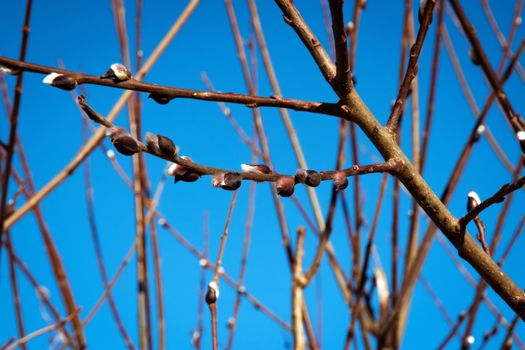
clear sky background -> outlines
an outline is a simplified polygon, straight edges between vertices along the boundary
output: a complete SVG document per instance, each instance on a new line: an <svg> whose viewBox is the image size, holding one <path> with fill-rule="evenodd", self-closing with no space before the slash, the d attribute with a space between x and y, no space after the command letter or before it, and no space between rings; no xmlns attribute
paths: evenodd
<svg viewBox="0 0 525 350"><path fill-rule="evenodd" d="M111 63L121 60L110 1L34 1L27 61L97 75L104 73ZM192 89L207 90L200 74L205 71L217 90L247 93L223 1L204 0L146 78L147 82ZM41 188L70 161L83 144L81 115L69 93L42 84L43 75L25 74L19 128L37 189ZM178 99L163 107L143 96L143 130L171 136L182 153L205 165L234 169L250 161L252 156L215 103ZM79 167L72 176L41 203L47 223L60 252L78 304L82 306L81 317L85 317L103 290L88 227L83 167ZM356 62L357 90L376 117L384 124L397 93L403 1L370 1L362 15ZM268 185L258 183L251 245L245 287L286 322L290 322L290 276ZM424 176L433 190L440 196L475 120L462 92L446 51L442 49L433 131ZM284 23L279 8L271 1L258 1L263 28L284 96L303 100L336 102L336 97L292 29ZM190 335L197 322L200 268L197 260L166 231L159 227L165 302L168 349L190 349ZM134 240L134 211L131 191L121 180L102 151L96 150L90 158L95 200L95 212L107 270L112 276ZM202 249L204 212L209 217L211 258L214 262L232 193L211 187L208 176L193 184L167 184L158 209L195 247ZM325 259L319 277L307 290L313 321L322 320L322 344L324 349L342 348L349 316ZM512 178L483 137L475 149L449 207L454 216L464 216L468 190L475 189L483 200L491 195ZM454 265L443 246L436 239L422 271L454 320L470 304L474 291ZM334 169L339 121L330 116L290 112L310 168L320 170ZM418 283L402 348L435 348L451 329L426 291ZM33 214L28 214L11 230L15 249L49 293L54 304L65 314ZM234 348L266 349L283 348L292 341L289 334L243 299ZM151 0L144 3L142 37L144 57L148 56L185 6L187 1ZM261 111L275 168L280 173L294 173L298 167L277 110L266 108ZM248 206L249 183L243 183L233 216L223 264L228 274L237 279ZM0 9L0 55L18 58L25 2L3 0ZM113 291L126 327L137 344L136 268L134 259ZM469 45L447 14L446 25L479 108L490 92L481 72L468 58ZM85 331L90 349L125 349L106 303ZM17 333L5 249L0 260L0 345ZM501 50L478 1L462 1L494 68L501 60ZM513 165L519 160L520 150L498 107L493 106L486 121ZM375 243L383 266L390 277L391 199L392 180L389 184ZM19 277L26 331L32 331L47 325L34 291L25 278ZM362 177L365 223L364 235L369 231L378 196L381 174ZM435 23L431 27L420 60L420 103L423 113L426 109ZM328 43L321 7L317 0L294 2L324 45ZM107 113L121 94L122 90L87 85L88 102L100 113ZM337 209L332 240L339 259L348 270L352 263L341 209ZM523 214L524 193L519 191L511 206L496 257L500 256ZM224 347L227 337L226 322L232 311L235 291L222 283L219 304L219 342ZM519 285L524 286L523 257L525 239L520 237L503 268ZM503 33L507 36L514 9L513 1L491 1L492 8ZM524 83L515 73L504 88L518 113L524 110ZM477 345L497 319L482 304L474 331ZM244 40L254 39L246 1L234 1ZM306 222L290 199L283 199L291 234ZM359 136L361 164L379 162L380 155L360 132ZM229 105L235 118L247 132L252 133L251 111L243 106ZM148 170L153 188L161 177L166 162L146 156ZM410 202L403 192L400 227L402 247L407 238ZM502 205L493 206L482 214L491 239ZM134 35L135 1L126 1L127 28L132 39ZM272 95L262 64L258 66L259 95ZM490 289L487 294L508 321L514 314ZM329 205L330 183L323 183L317 190L324 213ZM310 263L317 242L309 228L307 235L306 264ZM403 149L411 155L409 118L404 126ZM50 336L42 336L30 344L29 349L46 349ZM0 136L6 141L8 133L5 109L1 108ZM205 308L204 348L210 348L209 314ZM312 216L305 189L298 186L296 195ZM131 158L116 155L127 174L131 173ZM127 115L123 111L115 123L127 128ZM350 19L354 2L346 1L345 18ZM6 77L11 99L16 78ZM492 344L499 344L505 333L501 327ZM523 39L525 31L519 27L514 47ZM524 337L525 328L520 321L516 332ZM429 223L424 215L420 229L422 233ZM322 293L322 308L316 306L315 300ZM477 281L477 273L464 264ZM457 338L451 342L453 349L459 345ZM351 199L352 189L347 189L347 197ZM17 158L13 166L21 168ZM129 41L134 53L134 40Z"/></svg>

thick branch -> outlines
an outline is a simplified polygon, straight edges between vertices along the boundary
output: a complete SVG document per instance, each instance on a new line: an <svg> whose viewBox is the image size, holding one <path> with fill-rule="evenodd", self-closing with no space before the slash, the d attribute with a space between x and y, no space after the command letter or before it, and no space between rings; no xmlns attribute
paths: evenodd
<svg viewBox="0 0 525 350"><path fill-rule="evenodd" d="M382 127L365 105L354 89L350 93L348 97L348 119L353 120L357 123L381 153L385 159L396 159L401 162L400 171L396 175L420 206L440 229L456 248L462 257L472 265L487 282L521 318L525 320L525 295L522 289L511 280L492 259L483 251L469 234L465 234L463 240L458 219L453 216L430 188L401 150L387 128Z"/></svg>

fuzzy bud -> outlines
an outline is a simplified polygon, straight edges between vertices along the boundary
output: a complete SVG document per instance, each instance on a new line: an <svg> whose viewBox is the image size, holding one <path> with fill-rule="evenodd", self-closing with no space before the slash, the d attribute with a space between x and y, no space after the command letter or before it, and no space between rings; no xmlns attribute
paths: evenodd
<svg viewBox="0 0 525 350"><path fill-rule="evenodd" d="M268 174L272 173L272 170L267 165L263 164L241 164L241 168L244 172L251 173L264 174Z"/></svg>
<svg viewBox="0 0 525 350"><path fill-rule="evenodd" d="M147 131L146 136L146 144L150 153L157 155L161 155L158 138L157 136Z"/></svg>
<svg viewBox="0 0 525 350"><path fill-rule="evenodd" d="M231 172L226 173L222 173L216 174L212 177L212 185L215 187L220 187L226 190L237 190L241 185L242 181L242 177L239 173Z"/></svg>
<svg viewBox="0 0 525 350"><path fill-rule="evenodd" d="M200 174L192 171L187 170L184 174L180 175L176 175L174 178L174 182L176 183L180 181L185 182L194 182L198 180L201 176Z"/></svg>
<svg viewBox="0 0 525 350"><path fill-rule="evenodd" d="M131 73L123 64L117 63L115 63L110 66L110 68L99 78L104 79L110 79L114 81L115 82L120 82L128 80L131 78Z"/></svg>
<svg viewBox="0 0 525 350"><path fill-rule="evenodd" d="M108 129L107 134L111 139L111 141L117 151L122 154L130 156L141 151L139 143L130 135L122 128L118 127L113 127Z"/></svg>
<svg viewBox="0 0 525 350"><path fill-rule="evenodd" d="M473 49L474 48L470 48L468 52L470 58L472 63L476 66L478 66L480 65L480 61L478 56Z"/></svg>
<svg viewBox="0 0 525 350"><path fill-rule="evenodd" d="M345 29L346 35L349 36L353 33L355 26L353 22L351 21L350 21L346 24Z"/></svg>
<svg viewBox="0 0 525 350"><path fill-rule="evenodd" d="M290 177L279 177L276 183L276 187L278 195L285 197L289 197L294 193L294 189L295 183L294 178Z"/></svg>
<svg viewBox="0 0 525 350"><path fill-rule="evenodd" d="M165 136L158 134L157 136L159 149L162 154L163 155L170 158L176 156L177 154L177 149L175 145L171 139Z"/></svg>
<svg viewBox="0 0 525 350"><path fill-rule="evenodd" d="M170 162L168 162L168 164L166 172L167 176L175 176L176 174L178 166L179 168L178 164Z"/></svg>
<svg viewBox="0 0 525 350"><path fill-rule="evenodd" d="M473 345L475 342L475 337L472 335L470 335L466 337L466 341L468 345Z"/></svg>
<svg viewBox="0 0 525 350"><path fill-rule="evenodd" d="M214 280L208 284L208 286L205 298L206 302L208 305L216 303L219 297L219 289L217 284Z"/></svg>
<svg viewBox="0 0 525 350"><path fill-rule="evenodd" d="M469 212L472 210L481 203L481 201L478 195L475 191L471 191L468 193L467 210Z"/></svg>
<svg viewBox="0 0 525 350"><path fill-rule="evenodd" d="M486 126L484 124L480 124L477 128L475 132L474 138L477 142L479 140L481 136L485 133L486 129Z"/></svg>
<svg viewBox="0 0 525 350"><path fill-rule="evenodd" d="M336 191L345 190L348 186L348 179L345 172L343 171L337 171L333 176L333 184L335 187Z"/></svg>
<svg viewBox="0 0 525 350"><path fill-rule="evenodd" d="M308 175L306 170L304 169L298 169L295 176L294 181L295 179L295 183L305 183L306 179Z"/></svg>
<svg viewBox="0 0 525 350"><path fill-rule="evenodd" d="M109 149L106 152L106 157L107 155L108 159L113 160L115 159L115 152L113 150Z"/></svg>
<svg viewBox="0 0 525 350"><path fill-rule="evenodd" d="M519 131L516 133L516 137L518 138L520 145L521 148L523 153L525 153L525 131Z"/></svg>
<svg viewBox="0 0 525 350"><path fill-rule="evenodd" d="M69 76L63 74L59 74L54 72L48 75L44 78L42 82L58 88L64 90L71 90L75 89L77 85L77 81L73 78Z"/></svg>
<svg viewBox="0 0 525 350"><path fill-rule="evenodd" d="M159 104L164 105L168 104L173 98L166 95L155 93L150 93L147 97L152 99Z"/></svg>
<svg viewBox="0 0 525 350"><path fill-rule="evenodd" d="M305 184L312 187L316 187L320 185L321 181L321 175L317 172L313 170L306 170L307 176L305 180Z"/></svg>
<svg viewBox="0 0 525 350"><path fill-rule="evenodd" d="M189 169L183 165L174 163L168 169L168 174L174 177L174 182L176 183L180 181L185 182L194 182L198 180L202 175ZM191 161L191 157L183 156L181 158L186 160Z"/></svg>
<svg viewBox="0 0 525 350"><path fill-rule="evenodd" d="M0 65L0 74L13 75L17 74L19 71L15 69L2 65Z"/></svg>
<svg viewBox="0 0 525 350"><path fill-rule="evenodd" d="M235 326L235 322L236 324L235 318L231 317L230 317L227 322L227 326L230 330L234 328Z"/></svg>

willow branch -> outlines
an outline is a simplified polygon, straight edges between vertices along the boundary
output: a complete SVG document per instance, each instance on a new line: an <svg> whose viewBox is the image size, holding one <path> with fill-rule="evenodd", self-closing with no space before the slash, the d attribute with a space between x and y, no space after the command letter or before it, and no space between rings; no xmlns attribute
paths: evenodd
<svg viewBox="0 0 525 350"><path fill-rule="evenodd" d="M335 90L337 86L336 81L336 67L330 58L329 55L320 43L320 42L304 20L292 1L288 0L275 0L275 1L283 13L285 22L292 27L312 56L326 80Z"/></svg>
<svg viewBox="0 0 525 350"><path fill-rule="evenodd" d="M71 175L80 164L97 146L104 137L104 129L99 129L66 166L51 180L21 207L12 215L5 220L3 229L8 229L51 192ZM135 76L135 80L139 80L143 78L148 71L152 68L154 64L170 43L193 12L201 0L191 0L163 38L162 38L148 59L140 70ZM108 119L114 120L127 101L132 95L130 91L126 91L121 96L108 115ZM1 56L0 61L5 60Z"/></svg>
<svg viewBox="0 0 525 350"><path fill-rule="evenodd" d="M393 109L388 119L387 128L393 133L395 133L399 125L400 119L403 113L403 108L410 89L412 85L412 80L416 77L418 69L417 65L426 35L432 19L432 13L436 0L427 0L423 16L416 40L410 51L410 56L406 72L398 93Z"/></svg>
<svg viewBox="0 0 525 350"><path fill-rule="evenodd" d="M0 56L0 65L23 71L44 74L56 73L65 75L71 77L77 81L77 84L91 84L132 91L146 92L155 96L161 96L171 100L177 98L193 99L218 102L217 101L242 104L249 108L264 107L273 107L288 108L293 110L337 116L338 112L337 104L305 101L285 98L274 96L267 97L255 96L233 93L224 93L193 90L152 84L139 81L139 77L135 76L135 79L116 83L108 79L102 79L98 76L85 74L57 68L29 63Z"/></svg>
<svg viewBox="0 0 525 350"><path fill-rule="evenodd" d="M490 206L494 204L503 202L505 200L505 196L519 189L525 185L525 177L522 177L515 182L506 184L501 187L494 195L487 199L482 202L463 217L459 219L460 224L464 227L472 220L478 216L481 212Z"/></svg>
<svg viewBox="0 0 525 350"><path fill-rule="evenodd" d="M449 0L459 20L464 31L472 46L474 53L498 100L504 111L505 116L511 125L515 133L525 130L523 122L514 110L503 88L484 51L478 38L474 27L467 18L461 6L457 0Z"/></svg>

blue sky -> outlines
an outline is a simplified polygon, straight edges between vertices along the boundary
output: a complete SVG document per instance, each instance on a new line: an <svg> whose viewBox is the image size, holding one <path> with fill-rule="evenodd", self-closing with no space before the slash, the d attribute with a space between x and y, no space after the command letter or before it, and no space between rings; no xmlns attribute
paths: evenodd
<svg viewBox="0 0 525 350"><path fill-rule="evenodd" d="M110 2L34 1L27 61L57 67L61 61L69 69L100 76L111 63L121 61ZM203 1L148 75L145 81L177 87L206 90L200 74L205 72L219 91L246 92L223 1ZM42 75L25 74L19 129L38 190L67 164L82 145L81 116L69 93L41 84ZM251 160L250 150L240 140L215 103L178 99L163 107L143 97L143 130L170 136L185 154L206 165L234 169ZM75 173L40 204L67 271L78 304L83 306L81 317L85 317L103 290L87 222L82 166ZM369 1L362 17L357 54L356 74L358 92L378 119L384 124L397 93L403 2ZM290 276L268 185L258 183L251 245L245 284L247 289L285 321L290 322ZM460 151L475 120L458 83L449 58L443 48L432 137L424 177L435 192L440 196ZM258 1L263 27L284 97L335 103L336 97L293 31L285 24L277 6L272 1ZM196 325L200 268L197 260L165 231L159 227L167 327L167 348L190 348L190 334ZM132 193L120 179L101 150L96 150L90 158L95 199L95 210L106 266L111 277L133 241L134 223ZM175 227L198 248L202 249L203 213L209 213L210 253L214 261L232 193L212 188L208 177L193 184L167 184L158 208ZM327 349L342 347L349 317L325 260L318 279L306 291L313 319L322 318L323 347ZM454 216L464 215L467 191L475 189L483 200L511 178L484 138L477 145L449 207ZM290 112L310 168L321 170L334 168L338 120L330 116ZM442 245L435 241L423 271L454 319L469 304L474 292L451 261ZM435 347L450 329L428 295L418 283L402 348ZM33 215L28 213L11 231L16 251L51 294L51 301L64 312ZM243 300L235 343L236 348L281 348L292 339L286 332ZM187 2L157 0L144 2L142 38L144 57L148 56L182 10ZM298 166L276 109L261 109L275 169L281 173L294 173ZM242 185L234 212L223 263L228 274L237 279L248 205L248 183ZM0 55L17 58L25 4L21 1L4 1L0 15ZM113 292L125 325L137 343L135 261L131 262ZM481 73L468 59L469 45L447 15L446 24L465 73L480 109L490 91ZM106 304L85 330L91 349L125 348ZM2 254L0 274L0 344L16 334L6 254ZM502 53L477 1L463 4L494 67L499 61ZM513 164L519 159L520 151L499 109L494 105L488 117L488 125ZM376 239L377 251L389 276L392 184L390 180ZM19 277L27 332L45 326L34 291L23 277ZM426 108L435 25L431 26L419 63L421 110ZM328 42L319 1L295 1L302 14L324 45ZM87 85L88 101L99 113L107 113L123 91ZM364 234L368 233L379 191L380 174L362 177L366 223ZM351 266L342 212L337 209L332 242L343 266ZM219 310L219 343L225 346L227 335L225 325L233 307L235 292L222 283ZM524 239L520 238L503 269L523 287L525 276L522 271ZM523 191L517 193L504 227L501 246L505 246L523 214ZM524 83L515 73L504 88L518 113L524 109ZM492 2L492 9L506 36L513 13L513 2ZM478 342L495 321L494 316L483 305L473 332ZM244 39L253 38L246 2L234 2ZM305 222L290 199L283 199L291 234ZM375 163L379 154L360 132L360 159L363 164ZM252 134L251 111L243 106L229 105L236 120ZM147 156L147 166L153 188L161 177L165 163ZM482 217L491 238L502 204L486 210ZM406 241L410 200L403 194L401 212L401 243ZM258 68L259 94L265 96L272 94L261 64ZM330 187L326 182L317 190L324 213L328 207ZM306 265L311 261L317 243L310 229L307 234ZM508 320L513 314L491 290L487 294ZM405 120L402 148L411 155L409 118ZM133 39L134 1L127 2L127 26ZM45 348L49 338L45 335L31 343L29 349ZM205 312L204 345L210 345L209 314ZM297 188L297 196L312 216L304 188ZM117 154L119 162L129 174L131 170L131 159ZM323 298L322 313L318 314L315 299L321 289ZM9 127L2 116L0 135L6 140ZM122 112L116 123L127 128L127 114ZM350 19L353 2L345 4L345 18ZM11 98L15 78L6 76ZM522 41L524 31L519 27L515 43ZM421 235L427 227L426 216L421 223ZM505 331L500 330L495 338L501 340ZM351 198L353 188L347 189L347 198ZM477 280L475 272L464 264ZM15 157L15 168L21 168ZM520 323L518 333L525 331Z"/></svg>

